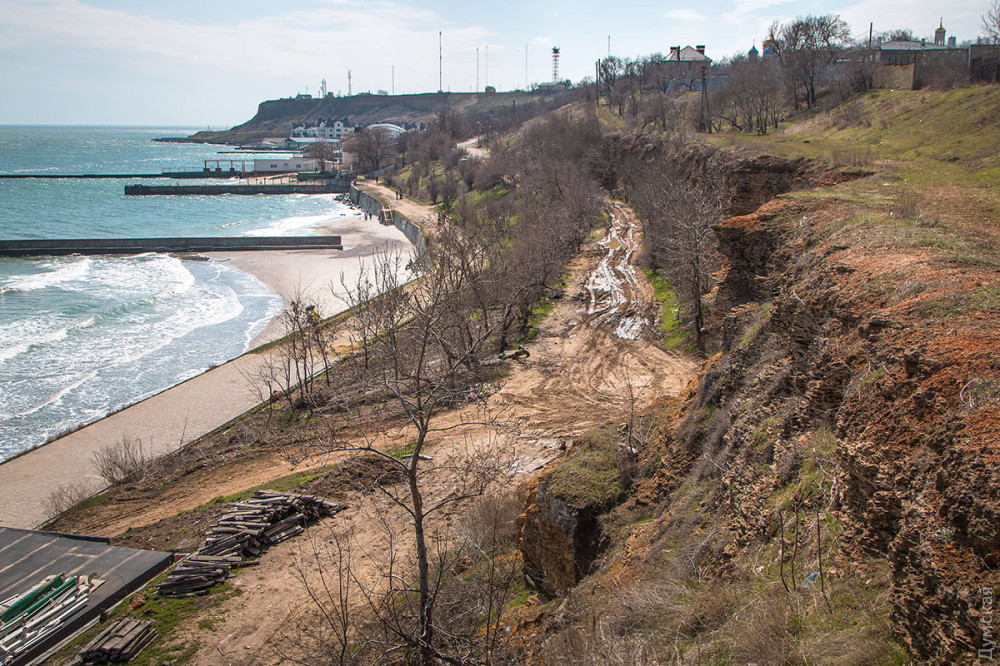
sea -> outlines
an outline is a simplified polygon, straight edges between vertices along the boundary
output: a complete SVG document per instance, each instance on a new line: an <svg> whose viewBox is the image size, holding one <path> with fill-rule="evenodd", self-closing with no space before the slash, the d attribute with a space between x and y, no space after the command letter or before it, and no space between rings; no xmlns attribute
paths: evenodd
<svg viewBox="0 0 1000 666"><path fill-rule="evenodd" d="M135 256L0 258L0 462L181 382L245 352L267 323L279 313L283 302L254 277L218 261L196 261L153 253ZM243 196L124 196L127 183L174 184L202 181L97 179L0 179L0 239L52 239L205 236L308 235L316 225L358 214L331 195ZM154 142L155 138L188 136L197 128L40 127L0 126L0 174L154 173L200 169L206 160L254 157L222 154L230 148L214 145Z"/></svg>

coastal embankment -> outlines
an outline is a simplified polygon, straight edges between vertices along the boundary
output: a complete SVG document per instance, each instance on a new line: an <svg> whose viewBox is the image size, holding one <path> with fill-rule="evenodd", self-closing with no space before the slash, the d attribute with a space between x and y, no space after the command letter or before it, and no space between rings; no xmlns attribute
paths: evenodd
<svg viewBox="0 0 1000 666"><path fill-rule="evenodd" d="M146 455L162 455L215 430L259 403L259 396L250 386L246 376L260 360L258 353L252 351L138 403L0 465L0 524L8 527L33 528L49 518L50 497L61 490L96 491L104 485L93 462L94 453L127 437L140 438ZM253 274L273 292L287 301L304 297L316 303L323 316L331 316L346 308L343 285L353 284L375 255L382 253L415 254L414 244L398 228L359 218L347 218L314 230L320 235L340 235L344 250L289 250L205 253L210 260L227 262L237 269ZM282 326L274 320L252 344L258 345L281 337ZM415 236L422 247L423 236Z"/></svg>
<svg viewBox="0 0 1000 666"><path fill-rule="evenodd" d="M60 239L0 240L0 257L46 256L120 254L139 254L151 252L176 252L257 251L281 249L342 249L340 236L331 234L316 236L257 236L221 237L167 238Z"/></svg>

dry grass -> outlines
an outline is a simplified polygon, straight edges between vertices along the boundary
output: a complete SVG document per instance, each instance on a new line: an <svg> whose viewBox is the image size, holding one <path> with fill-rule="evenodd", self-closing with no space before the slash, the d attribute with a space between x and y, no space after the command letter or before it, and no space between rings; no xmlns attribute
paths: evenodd
<svg viewBox="0 0 1000 666"><path fill-rule="evenodd" d="M92 485L82 480L78 480L59 486L48 495L44 501L44 511L46 518L50 520L56 517L87 499L94 493L95 489Z"/></svg>

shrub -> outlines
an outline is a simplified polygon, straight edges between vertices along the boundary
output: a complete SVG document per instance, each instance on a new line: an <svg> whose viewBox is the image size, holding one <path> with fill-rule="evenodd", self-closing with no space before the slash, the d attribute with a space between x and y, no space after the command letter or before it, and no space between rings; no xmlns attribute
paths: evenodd
<svg viewBox="0 0 1000 666"><path fill-rule="evenodd" d="M111 485L120 485L134 483L141 480L151 473L155 465L155 458L143 452L141 438L125 435L116 443L105 447L99 450L94 454L93 461L101 477Z"/></svg>

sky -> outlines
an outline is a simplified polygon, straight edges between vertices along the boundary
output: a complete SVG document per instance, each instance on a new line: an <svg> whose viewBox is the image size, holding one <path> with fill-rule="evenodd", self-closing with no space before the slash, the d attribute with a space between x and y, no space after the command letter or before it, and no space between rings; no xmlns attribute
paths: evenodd
<svg viewBox="0 0 1000 666"><path fill-rule="evenodd" d="M595 60L610 54L629 58L668 50L672 45L706 45L706 55L717 60L759 45L772 21L786 22L806 15L839 14L857 36L866 35L872 22L875 32L906 28L930 39L939 22L961 42L981 35L981 18L991 0L846 0L702 0L698 2L558 0L297 0L39 0L0 0L0 124L137 125L223 129L252 118L260 101L305 93L318 95L324 78L329 92L347 95L350 71L352 93L383 90L400 94L434 91L441 89L461 92L492 85L501 90L523 88L552 78L551 49L560 47L560 78L578 81L593 74Z"/></svg>

